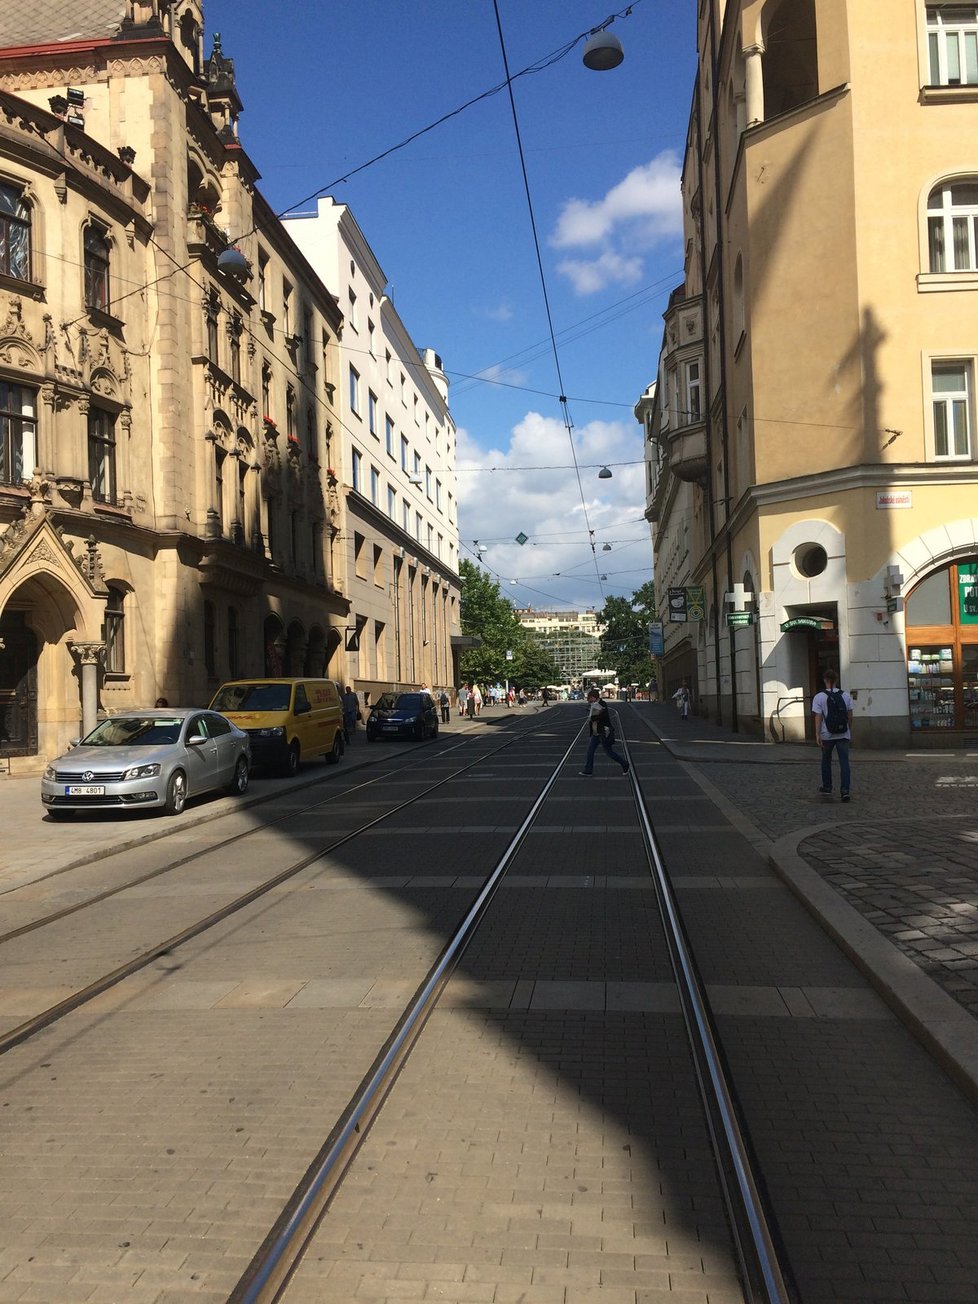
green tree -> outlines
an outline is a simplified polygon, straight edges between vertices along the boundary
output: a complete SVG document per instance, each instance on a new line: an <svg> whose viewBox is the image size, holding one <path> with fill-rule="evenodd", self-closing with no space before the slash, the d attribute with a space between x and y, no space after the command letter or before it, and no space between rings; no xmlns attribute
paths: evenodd
<svg viewBox="0 0 978 1304"><path fill-rule="evenodd" d="M460 613L462 634L479 636L482 647L464 652L461 659L462 680L490 684L507 680L521 687L538 687L543 684L556 682L558 671L553 660L532 633L520 624L512 604L501 593L498 582L470 561L463 559L460 565L460 575L463 582ZM506 657L507 651L512 653L511 660Z"/></svg>
<svg viewBox="0 0 978 1304"><path fill-rule="evenodd" d="M635 591L630 599L618 597L609 597L598 615L599 621L606 626L600 637L603 668L616 670L620 685L638 683L643 689L653 676L654 666L648 648L648 624L657 618L655 601L654 582L648 581Z"/></svg>

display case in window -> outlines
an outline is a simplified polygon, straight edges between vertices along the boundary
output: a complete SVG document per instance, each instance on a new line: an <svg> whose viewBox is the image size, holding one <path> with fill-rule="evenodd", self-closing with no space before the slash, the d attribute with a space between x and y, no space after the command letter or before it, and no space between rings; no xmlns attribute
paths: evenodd
<svg viewBox="0 0 978 1304"><path fill-rule="evenodd" d="M919 730L950 729L955 728L955 699L953 647L911 647L908 656L908 685L911 728Z"/></svg>

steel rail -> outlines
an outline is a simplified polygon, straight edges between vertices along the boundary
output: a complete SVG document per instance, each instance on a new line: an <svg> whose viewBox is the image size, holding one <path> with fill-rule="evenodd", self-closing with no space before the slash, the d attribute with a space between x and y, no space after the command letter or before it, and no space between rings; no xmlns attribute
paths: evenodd
<svg viewBox="0 0 978 1304"><path fill-rule="evenodd" d="M192 940L269 893L313 864L392 816L421 800L451 781L535 732L532 728L510 737L506 741L357 828L310 853L176 934L158 943L60 1001L24 1021L0 1036L0 1057L49 1026L146 967L159 957Z"/></svg>
<svg viewBox="0 0 978 1304"><path fill-rule="evenodd" d="M582 733L579 727L561 758L469 909L424 979L350 1101L228 1299L228 1304L269 1304L280 1299L309 1242L417 1040L440 995L453 974L508 869Z"/></svg>
<svg viewBox="0 0 978 1304"><path fill-rule="evenodd" d="M712 1140L719 1180L727 1206L728 1218L744 1286L749 1292L749 1304L792 1304L793 1296L789 1293L775 1243L771 1221L752 1167L751 1152L725 1068L715 1024L704 985L695 962L675 895L653 828L642 790L632 763L629 774L677 988L692 1054L697 1081Z"/></svg>

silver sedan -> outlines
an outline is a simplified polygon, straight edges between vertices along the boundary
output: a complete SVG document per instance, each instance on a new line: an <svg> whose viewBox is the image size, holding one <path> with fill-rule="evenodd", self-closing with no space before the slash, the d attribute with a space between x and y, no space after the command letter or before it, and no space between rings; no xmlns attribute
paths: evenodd
<svg viewBox="0 0 978 1304"><path fill-rule="evenodd" d="M217 712L195 709L158 709L122 714L106 719L68 752L49 763L42 778L41 797L45 812L54 819L71 818L77 811L161 808L168 814L180 814L189 798L219 788L240 796L248 787L250 764L249 736Z"/></svg>

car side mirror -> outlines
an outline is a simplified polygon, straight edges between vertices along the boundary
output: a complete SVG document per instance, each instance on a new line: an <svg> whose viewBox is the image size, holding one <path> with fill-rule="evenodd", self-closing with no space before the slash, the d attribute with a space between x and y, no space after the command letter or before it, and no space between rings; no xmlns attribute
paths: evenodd
<svg viewBox="0 0 978 1304"><path fill-rule="evenodd" d="M208 741L206 737L200 734L196 734L189 737L187 741L187 746L192 747L197 747L203 745Z"/></svg>

